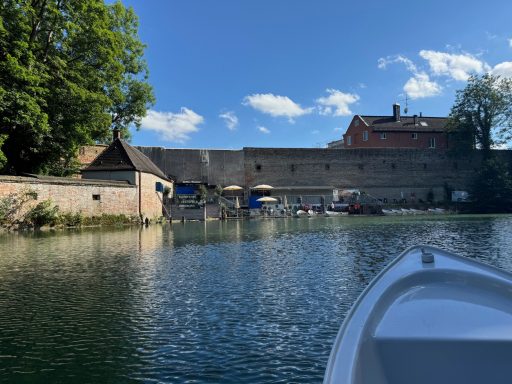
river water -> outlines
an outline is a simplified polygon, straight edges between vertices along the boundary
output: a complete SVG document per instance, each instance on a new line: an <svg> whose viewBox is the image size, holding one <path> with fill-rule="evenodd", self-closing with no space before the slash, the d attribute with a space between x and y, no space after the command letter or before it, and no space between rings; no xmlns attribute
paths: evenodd
<svg viewBox="0 0 512 384"><path fill-rule="evenodd" d="M384 266L407 247L420 243L435 245L512 271L512 216L461 216L390 218L386 217L360 218L355 217L259 220L236 222L187 223L145 228L92 229L0 236L0 382L25 383L119 383L135 382L186 383L321 383L332 344L345 314L364 287Z"/></svg>

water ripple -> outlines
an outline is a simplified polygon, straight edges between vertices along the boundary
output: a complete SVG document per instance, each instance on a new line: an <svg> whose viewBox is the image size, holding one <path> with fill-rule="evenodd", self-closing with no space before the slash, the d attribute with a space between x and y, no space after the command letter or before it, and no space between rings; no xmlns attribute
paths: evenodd
<svg viewBox="0 0 512 384"><path fill-rule="evenodd" d="M93 230L52 234L10 235L0 237L0 382L35 383L57 382L234 383L321 383L331 346L345 314L364 287L384 266L406 247L419 243L436 245L512 271L512 258L509 252L512 240L512 218L508 216L458 216L445 218L338 218L197 224L105 231Z"/></svg>

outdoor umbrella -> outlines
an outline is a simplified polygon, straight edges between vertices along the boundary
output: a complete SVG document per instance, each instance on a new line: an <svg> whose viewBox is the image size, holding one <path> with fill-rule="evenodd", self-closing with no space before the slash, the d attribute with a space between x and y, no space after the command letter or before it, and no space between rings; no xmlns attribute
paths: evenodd
<svg viewBox="0 0 512 384"><path fill-rule="evenodd" d="M256 201L261 202L274 202L279 201L275 198L271 197L268 196L264 196L266 197L262 197L256 200Z"/></svg>
<svg viewBox="0 0 512 384"><path fill-rule="evenodd" d="M270 190L275 188L269 185L263 184L259 184L261 185L257 185L251 188L251 189L258 190Z"/></svg>
<svg viewBox="0 0 512 384"><path fill-rule="evenodd" d="M232 185L228 186L224 188L223 187L223 191L235 191L242 190L243 188L243 187L236 185Z"/></svg>

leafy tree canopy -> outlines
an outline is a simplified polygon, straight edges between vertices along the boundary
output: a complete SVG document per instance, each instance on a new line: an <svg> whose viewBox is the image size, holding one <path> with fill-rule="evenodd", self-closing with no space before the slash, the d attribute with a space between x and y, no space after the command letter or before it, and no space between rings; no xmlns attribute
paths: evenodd
<svg viewBox="0 0 512 384"><path fill-rule="evenodd" d="M138 38L138 21L133 9L124 7L120 2L108 5L102 0L2 0L0 4L0 168L9 173L34 172L53 172L71 165L80 145L109 140L111 128L119 128L127 135L129 126L133 124L138 127L147 109L154 101L152 89L148 82L148 71L143 55L144 46Z"/></svg>
<svg viewBox="0 0 512 384"><path fill-rule="evenodd" d="M482 149L484 158L490 157L491 150L494 146L503 144L512 138L512 80L508 78L503 78L489 74L481 76L471 76L465 88L457 92L455 103L451 110L450 116L449 129L455 148L461 150L476 148Z"/></svg>
<svg viewBox="0 0 512 384"><path fill-rule="evenodd" d="M471 187L471 198L473 202L473 211L483 213L495 213L512 212L512 180L508 170L506 164L495 157L484 160L475 178Z"/></svg>

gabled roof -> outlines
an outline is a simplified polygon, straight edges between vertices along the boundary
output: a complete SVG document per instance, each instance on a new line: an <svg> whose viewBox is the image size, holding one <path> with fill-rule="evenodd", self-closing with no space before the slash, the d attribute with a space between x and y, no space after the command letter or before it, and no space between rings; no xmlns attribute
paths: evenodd
<svg viewBox="0 0 512 384"><path fill-rule="evenodd" d="M141 152L122 140L117 138L102 152L98 155L90 165L82 171L115 171L130 170L150 173L163 179L169 180L167 176L146 156Z"/></svg>
<svg viewBox="0 0 512 384"><path fill-rule="evenodd" d="M365 123L375 131L394 131L417 132L445 132L448 121L448 118L444 117L430 117L416 116L416 124L414 124L414 117L410 116L402 116L398 122L391 116L360 116Z"/></svg>

